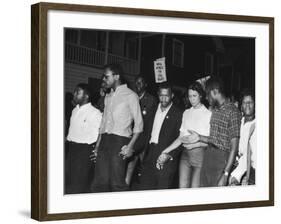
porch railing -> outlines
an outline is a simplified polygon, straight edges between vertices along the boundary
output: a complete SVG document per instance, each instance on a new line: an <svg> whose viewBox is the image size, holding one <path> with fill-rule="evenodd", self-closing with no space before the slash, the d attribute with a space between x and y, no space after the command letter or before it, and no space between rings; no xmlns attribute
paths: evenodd
<svg viewBox="0 0 281 224"><path fill-rule="evenodd" d="M102 67L104 66L106 60L105 59L106 55L105 52L90 48L71 43L66 43L65 54L65 58L67 62L85 65L89 66ZM107 63L120 63L123 68L125 73L135 75L139 74L139 70L138 61L124 57L112 54L108 54Z"/></svg>

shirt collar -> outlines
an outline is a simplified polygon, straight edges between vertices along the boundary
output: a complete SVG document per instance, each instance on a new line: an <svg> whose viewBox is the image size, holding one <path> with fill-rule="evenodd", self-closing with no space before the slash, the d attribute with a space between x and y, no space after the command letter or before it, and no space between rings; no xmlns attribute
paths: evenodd
<svg viewBox="0 0 281 224"><path fill-rule="evenodd" d="M86 109L87 108L92 104L89 102L81 106L78 104L76 106L77 109Z"/></svg>
<svg viewBox="0 0 281 224"><path fill-rule="evenodd" d="M113 88L111 88L111 90L109 94L107 95L110 96L114 96L115 95L126 88L127 88L127 84L121 84L123 85L119 85L115 90L115 92Z"/></svg>
<svg viewBox="0 0 281 224"><path fill-rule="evenodd" d="M159 102L158 106L158 110L162 113L168 112L171 107L173 104L172 102L163 112L161 109L161 105Z"/></svg>
<svg viewBox="0 0 281 224"><path fill-rule="evenodd" d="M146 93L145 91L141 96L139 96L140 101L144 96Z"/></svg>
<svg viewBox="0 0 281 224"><path fill-rule="evenodd" d="M224 103L217 107L219 108L216 109L220 110L226 108L224 107L233 103L229 100L227 99L225 99Z"/></svg>
<svg viewBox="0 0 281 224"><path fill-rule="evenodd" d="M255 122L255 118L252 120L245 123L245 117L243 116L241 120L241 122L243 125L246 124L251 124Z"/></svg>
<svg viewBox="0 0 281 224"><path fill-rule="evenodd" d="M117 87L114 92L118 92L123 90L123 89L127 88L127 84L123 84L118 86Z"/></svg>

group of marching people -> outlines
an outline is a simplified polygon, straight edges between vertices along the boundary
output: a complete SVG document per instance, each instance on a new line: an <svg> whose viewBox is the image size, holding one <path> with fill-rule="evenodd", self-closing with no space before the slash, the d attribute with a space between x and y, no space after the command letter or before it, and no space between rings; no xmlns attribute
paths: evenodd
<svg viewBox="0 0 281 224"><path fill-rule="evenodd" d="M90 93L87 84L79 84L74 90L73 101L76 105L72 112L66 143L67 151L65 163L65 193L105 192L135 190L145 190L221 186L255 184L256 152L255 103L254 93L249 90L242 92L239 107L226 97L224 86L220 79L212 77L205 83L204 88L199 82L195 82L187 87L187 96L191 107L183 112L173 101L174 95L172 86L167 82L158 84L158 99L147 92L147 84L143 76L138 76L135 81L135 91L131 90L124 82L122 68L117 64L109 64L104 67L104 73L102 78L104 91L98 106L93 106L90 101ZM208 108L203 104L206 98L208 102Z"/></svg>

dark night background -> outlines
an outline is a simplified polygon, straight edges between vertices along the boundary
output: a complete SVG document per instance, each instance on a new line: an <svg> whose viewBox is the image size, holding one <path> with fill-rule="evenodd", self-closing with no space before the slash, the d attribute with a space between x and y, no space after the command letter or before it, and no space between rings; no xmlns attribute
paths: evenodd
<svg viewBox="0 0 281 224"><path fill-rule="evenodd" d="M149 85L149 90L152 94L156 94L156 85L154 75L154 68L153 61L158 58L165 57L167 78L173 86L178 97L182 97L186 89L190 83L200 78L207 76L219 76L224 82L227 92L227 96L234 96L238 98L240 91L246 88L255 89L255 39L244 37L231 37L183 34L161 33L133 32L123 31L93 30L65 28L65 72L64 87L66 99L65 102L65 108L66 116L70 116L71 108L71 94L77 84L83 82L89 84L92 92L93 97L92 101L94 105L99 97L99 90L103 71L102 67L108 63L118 63L122 65L128 85L133 89L135 77L140 74L144 76L147 80Z"/></svg>

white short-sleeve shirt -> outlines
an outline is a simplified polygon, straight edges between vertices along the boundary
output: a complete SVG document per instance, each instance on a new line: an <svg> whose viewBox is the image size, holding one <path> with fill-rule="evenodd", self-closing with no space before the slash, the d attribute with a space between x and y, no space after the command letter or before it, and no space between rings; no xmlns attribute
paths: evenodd
<svg viewBox="0 0 281 224"><path fill-rule="evenodd" d="M83 144L91 144L96 142L98 137L100 125L102 117L102 116L101 112L89 103L86 104L82 106L77 105L74 109L73 109L70 121L69 134L68 132L67 140L70 141Z"/></svg>
<svg viewBox="0 0 281 224"><path fill-rule="evenodd" d="M183 114L181 127L180 130L181 136L185 136L190 134L187 130L192 130L203 136L209 136L210 131L210 127L211 111L210 111L202 104L201 108L196 108L196 109L192 107L189 109L185 110Z"/></svg>

